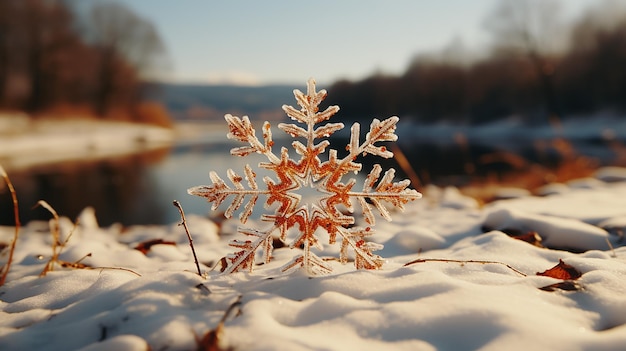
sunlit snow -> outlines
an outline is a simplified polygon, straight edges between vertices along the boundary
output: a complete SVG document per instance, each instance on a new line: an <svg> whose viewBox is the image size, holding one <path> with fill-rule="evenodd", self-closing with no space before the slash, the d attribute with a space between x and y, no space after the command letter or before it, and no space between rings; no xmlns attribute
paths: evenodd
<svg viewBox="0 0 626 351"><path fill-rule="evenodd" d="M44 277L38 277L51 253L49 223L32 221L22 228L7 283L0 288L0 350L148 350L194 350L205 334L215 329L229 307L241 299L226 317L219 343L222 348L240 350L530 350L623 350L626 340L626 250L622 238L626 227L626 177L623 169L600 169L596 178L560 185L559 191L543 197L527 196L498 201L481 208L454 189L429 188L423 200L408 205L405 213L393 213L394 222L380 222L375 240L386 245L379 253L388 260L380 271L362 271L332 260L333 275L312 278L300 271L286 276L279 268L293 256L288 247L275 249L272 263L256 268L253 274L239 273L224 275L209 268L230 251L227 243L234 236L235 225L227 221L220 227L198 215L187 219L205 278L197 275L185 232L176 222L168 226L98 227L95 213L88 208L81 214L78 225L59 258L69 263L82 259L89 269L56 268ZM580 289L547 291L539 289L561 281L536 274L555 266L561 259L584 274L576 281ZM501 231L538 231L546 249L513 238ZM133 247L152 239L172 240L177 245L155 245L144 255ZM492 261L501 263L426 262L404 265L419 258L464 261ZM13 228L0 226L0 242L9 244L13 236ZM64 238L72 229L72 219L61 218L61 233ZM6 263L6 248L1 258Z"/></svg>

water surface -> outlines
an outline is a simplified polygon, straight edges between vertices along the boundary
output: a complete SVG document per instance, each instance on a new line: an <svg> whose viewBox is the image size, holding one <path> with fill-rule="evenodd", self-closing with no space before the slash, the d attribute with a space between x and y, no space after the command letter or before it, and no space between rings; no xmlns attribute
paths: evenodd
<svg viewBox="0 0 626 351"><path fill-rule="evenodd" d="M105 226L118 222L125 225L146 224L170 224L180 221L178 210L171 204L174 199L180 201L187 214L208 215L211 206L201 198L187 194L187 189L194 186L211 183L208 174L213 169L226 181L226 169L231 168L242 176L245 163L249 163L258 174L257 181L263 187L262 177L273 175L257 167L258 162L266 160L260 155L254 154L243 158L231 156L228 150L241 144L226 139L226 128L205 127L188 134L171 147L137 154L107 159L64 162L38 166L23 170L7 170L17 192L22 224L34 219L50 219L50 214L42 208L32 208L41 198L53 206L60 215L74 219L87 206L94 207L100 225ZM518 171L515 164L508 163L507 159L485 163L484 160L498 156L508 156L496 145L488 145L460 140L446 143L434 141L422 142L417 138L406 137L406 130L398 129L402 139L398 143L421 181L442 185L464 185L477 177L505 174ZM556 166L560 159L559 152L534 142L516 145L516 155L527 162L539 162L549 166ZM571 144L577 151L585 150L602 163L609 164L619 156L602 139ZM375 162L380 162L384 169L392 167L397 169L396 180L407 177L395 161L369 156L357 161L362 162L365 170L361 174L355 187L359 188L365 176ZM3 182L0 186L0 225L14 225L11 198ZM290 146L291 140L280 131L275 131L275 153L280 153L278 147L287 146L293 159L297 156ZM343 152L347 139L332 140L333 147ZM259 203L254 215L260 215L263 211ZM421 191L422 183L414 183L414 187ZM510 144L501 147L510 150Z"/></svg>

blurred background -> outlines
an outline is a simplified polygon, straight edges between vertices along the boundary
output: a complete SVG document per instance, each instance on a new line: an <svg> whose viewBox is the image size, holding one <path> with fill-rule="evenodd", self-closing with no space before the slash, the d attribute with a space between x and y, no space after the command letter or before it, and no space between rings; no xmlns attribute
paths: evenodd
<svg viewBox="0 0 626 351"><path fill-rule="evenodd" d="M263 159L230 157L229 150L235 145L227 139L223 114L248 115L260 129L261 121L284 122L283 104L294 105L293 88L304 90L309 76L330 93L324 104L341 106L335 121L368 125L373 118L400 117L398 144L391 146L397 157L391 160L362 159L366 169L377 163L398 169L398 177L408 177L420 192L429 185L454 186L484 202L515 193L534 192L544 184L589 176L601 166L626 166L626 0L476 0L318 1L310 3L287 1L260 2L252 1L217 2L149 0L0 0L0 162L16 187L22 222L51 217L43 208L32 208L40 198L49 202L60 214L74 219L84 207L93 206L101 225L164 224L180 220L171 202L179 199L187 213L208 214L209 204L185 193L188 187L210 183L207 172L214 170L223 176L229 167L240 172L246 162L254 166ZM0 182L0 225L14 225L12 202L7 186ZM345 130L333 136L334 148L343 149L348 136ZM277 144L289 145L290 140L276 129Z"/></svg>

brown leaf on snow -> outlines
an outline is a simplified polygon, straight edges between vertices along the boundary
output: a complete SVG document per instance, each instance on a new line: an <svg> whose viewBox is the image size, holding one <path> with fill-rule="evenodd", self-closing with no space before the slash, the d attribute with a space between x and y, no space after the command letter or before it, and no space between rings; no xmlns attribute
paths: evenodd
<svg viewBox="0 0 626 351"><path fill-rule="evenodd" d="M565 280L574 280L579 278L583 275L579 270L574 267L570 265L565 263L560 259L557 265L543 272L535 273L540 276L546 276L558 279Z"/></svg>
<svg viewBox="0 0 626 351"><path fill-rule="evenodd" d="M579 284L575 281L571 280L568 280L549 285L539 288L541 290L552 292L558 289L568 291L577 291L581 289L582 288L580 284Z"/></svg>
<svg viewBox="0 0 626 351"><path fill-rule="evenodd" d="M545 247L542 243L542 237L535 231L529 231L525 232L521 230L514 228L507 228L499 229L483 226L483 231L486 232L493 230L499 230L508 235L509 237L526 242L537 247Z"/></svg>
<svg viewBox="0 0 626 351"><path fill-rule="evenodd" d="M526 242L538 247L544 247L542 244L542 239L540 235L535 231L529 231L529 232L519 235L511 235L512 238Z"/></svg>
<svg viewBox="0 0 626 351"><path fill-rule="evenodd" d="M153 239L151 240L145 241L138 244L134 249L135 249L143 253L144 255L148 253L150 250L152 246L161 244L166 245L176 245L176 243L172 241L168 241L161 239Z"/></svg>

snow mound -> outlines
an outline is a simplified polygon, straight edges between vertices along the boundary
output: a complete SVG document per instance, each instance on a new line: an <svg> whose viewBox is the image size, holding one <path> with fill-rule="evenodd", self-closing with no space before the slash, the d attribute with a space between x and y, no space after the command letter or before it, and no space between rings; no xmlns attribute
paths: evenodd
<svg viewBox="0 0 626 351"><path fill-rule="evenodd" d="M598 179L605 182L621 182L626 181L626 168L622 167L604 167L596 171L594 176Z"/></svg>
<svg viewBox="0 0 626 351"><path fill-rule="evenodd" d="M503 208L493 210L487 214L484 223L486 228L507 231L513 230L519 233L524 233L533 231L538 233L542 238L545 245L549 247L560 248L567 248L582 251L597 249L598 250L606 250L609 246L608 241L608 233L604 230L595 226L572 219L534 214L530 214L510 209Z"/></svg>
<svg viewBox="0 0 626 351"><path fill-rule="evenodd" d="M427 228L421 228L417 227L411 229L403 230L397 233L391 238L384 243L384 249L379 252L382 255L386 257L395 254L395 255L416 253L444 247L445 243L445 239L433 231Z"/></svg>

